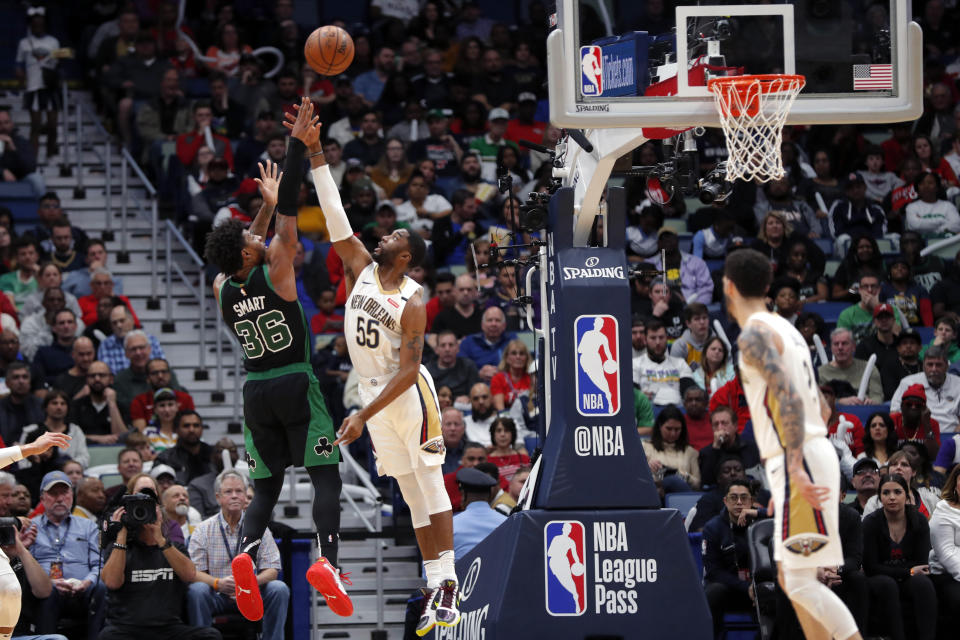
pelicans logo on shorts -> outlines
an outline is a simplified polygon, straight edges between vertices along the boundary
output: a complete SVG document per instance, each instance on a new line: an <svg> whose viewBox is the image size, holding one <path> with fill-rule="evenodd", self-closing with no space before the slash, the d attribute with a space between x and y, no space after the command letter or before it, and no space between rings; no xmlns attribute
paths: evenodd
<svg viewBox="0 0 960 640"><path fill-rule="evenodd" d="M619 331L617 319L609 315L582 315L575 320L576 394L576 405L578 413L585 416L614 416L620 411L619 384L620 356L618 338Z"/></svg>
<svg viewBox="0 0 960 640"><path fill-rule="evenodd" d="M551 616L578 616L585 612L587 604L586 565L585 550L586 550L584 525L578 521L551 521L544 526L545 596L545 608Z"/></svg>

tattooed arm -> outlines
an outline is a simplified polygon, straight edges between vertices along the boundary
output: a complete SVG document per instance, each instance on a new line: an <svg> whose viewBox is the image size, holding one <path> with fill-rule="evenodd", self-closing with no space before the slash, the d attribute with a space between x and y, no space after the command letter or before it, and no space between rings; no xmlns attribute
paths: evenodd
<svg viewBox="0 0 960 640"><path fill-rule="evenodd" d="M401 319L400 367L397 373L385 386L377 398L370 404L344 420L338 432L338 438L335 444L348 444L358 438L362 433L364 423L371 417L390 404L410 387L416 383L420 372L426 322L426 312L420 294L416 294L407 301Z"/></svg>
<svg viewBox="0 0 960 640"><path fill-rule="evenodd" d="M803 402L794 383L782 365L782 342L779 336L761 322L748 323L738 338L742 359L761 373L771 395L777 399L776 412L772 417L779 429L785 452L786 464L791 480L811 505L818 509L829 490L812 484L803 464L803 448L805 437L804 411Z"/></svg>

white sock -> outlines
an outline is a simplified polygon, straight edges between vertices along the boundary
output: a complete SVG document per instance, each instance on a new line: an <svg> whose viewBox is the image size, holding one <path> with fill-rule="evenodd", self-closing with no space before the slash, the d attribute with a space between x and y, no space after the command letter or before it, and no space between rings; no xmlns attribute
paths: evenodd
<svg viewBox="0 0 960 640"><path fill-rule="evenodd" d="M445 580L449 579L458 582L455 570L455 555L453 550L446 550L439 553L440 573L440 580Z"/></svg>
<svg viewBox="0 0 960 640"><path fill-rule="evenodd" d="M431 590L437 588L442 580L442 569L441 560L437 559L431 560L424 560L423 564L427 583L427 588Z"/></svg>

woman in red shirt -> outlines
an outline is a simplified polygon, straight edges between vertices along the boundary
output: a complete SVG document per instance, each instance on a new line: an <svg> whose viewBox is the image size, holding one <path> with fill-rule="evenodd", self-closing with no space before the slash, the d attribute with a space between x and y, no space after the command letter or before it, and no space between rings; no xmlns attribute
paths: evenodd
<svg viewBox="0 0 960 640"><path fill-rule="evenodd" d="M490 430L492 446L488 453L488 461L496 464L500 471L500 477L509 482L516 471L522 466L530 463L530 459L523 445L516 446L517 434L517 428L515 423L511 418L499 417L491 423Z"/></svg>
<svg viewBox="0 0 960 640"><path fill-rule="evenodd" d="M510 408L521 392L531 390L531 377L527 370L531 360L529 352L525 344L519 338L509 342L503 354L498 373L493 377L490 384L493 403L497 411L503 411Z"/></svg>

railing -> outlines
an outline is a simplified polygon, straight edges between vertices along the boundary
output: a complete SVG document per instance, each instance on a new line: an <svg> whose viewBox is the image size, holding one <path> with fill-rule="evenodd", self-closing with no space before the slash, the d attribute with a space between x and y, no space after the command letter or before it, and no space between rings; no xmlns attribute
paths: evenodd
<svg viewBox="0 0 960 640"><path fill-rule="evenodd" d="M150 260L154 275L151 279L148 309L160 309L158 290L160 226L157 191L136 160L126 148L121 148L120 189L120 250L117 254L117 263L127 263L130 259L128 245L129 236L128 221L131 205L150 226ZM166 302L164 329L172 332L174 303L172 289L175 273L196 300L199 318L199 363L195 379L207 379L207 346L210 341L207 323L208 297L205 285L204 263L174 224L167 219L164 223ZM83 149L89 145L105 167L106 240L113 238L113 178L112 157L114 141L103 127L97 114L79 98L74 103L74 171L77 182L76 193L83 198ZM224 352L221 339L225 334L228 340L235 340L220 323L215 323L216 353L215 363L217 394L223 391ZM240 423L240 387L241 381L239 357L234 357L233 422ZM197 268L197 285L173 256L174 251L183 251L188 256L189 264ZM96 136L102 141L102 154L98 148L100 141L85 138L83 128L85 121L93 124ZM70 103L64 102L65 122L69 123ZM131 177L138 181L144 195L130 184ZM65 135L63 141L64 149L68 149L69 137ZM64 131L69 134L69 124L65 124ZM240 354L235 344L232 352ZM69 98L65 90L64 99Z"/></svg>

